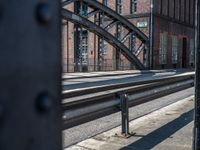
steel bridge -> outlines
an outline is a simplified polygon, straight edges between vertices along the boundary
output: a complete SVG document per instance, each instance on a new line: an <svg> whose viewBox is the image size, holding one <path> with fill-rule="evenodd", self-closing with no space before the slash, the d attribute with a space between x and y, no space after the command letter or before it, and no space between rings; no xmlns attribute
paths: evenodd
<svg viewBox="0 0 200 150"><path fill-rule="evenodd" d="M130 52L123 42L129 34L134 33L142 42L148 50L148 38L137 28L124 18L104 5L93 0L81 0L93 10L85 17L77 13L66 10L65 6L71 3L81 2L78 0L72 0L60 2L53 0L40 1L30 0L12 1L0 1L0 46L1 50L0 61L0 81L1 85L0 92L0 149L3 150L62 150L62 122L61 117L62 111L61 98L61 74L62 70L61 59L61 17L76 24L81 25L85 28L96 34L107 41L113 46L121 50L126 57L139 69L145 69L148 65L143 64L138 60L137 55ZM196 4L197 9L196 18L196 67L195 84L196 90L194 136L194 150L200 150L200 70L200 1L198 0ZM109 105L113 108L121 102L124 108L123 119L127 124L127 97L122 93L119 99L116 95L114 91L108 95L113 98ZM192 77L179 77L170 81L171 87L175 90L193 85L194 74ZM116 38L107 30L115 24L119 24L128 30L128 34L121 39ZM104 15L112 21L106 28L91 22L88 18L99 12L101 16ZM165 94L168 88L167 80L161 82L163 89L159 88L160 84L157 80L145 90L154 89L159 90L154 96ZM143 92L146 87L126 89L127 93ZM81 114L73 113L74 117L69 120L74 124L82 122L82 119L76 122L72 119L78 119ZM88 105L92 104L90 111L93 111L93 100L89 99ZM130 88L133 83L128 83L121 86ZM79 107L79 104L73 104L73 109ZM95 97L95 103L99 102L98 99L103 97ZM72 125L66 121L65 124L68 127ZM117 91L119 85L114 85ZM104 105L99 104L102 109L104 109ZM116 103L112 103L114 99L117 99ZM118 110L109 109L108 112ZM173 82L181 82L181 85ZM98 91L102 91L102 89L94 89ZM63 107L68 108L67 103ZM187 78L187 82L182 81ZM80 95L83 91L79 91ZM132 101L131 105L135 105ZM142 101L137 102L142 104ZM112 87L105 87L109 89ZM78 94L72 92L71 94ZM100 113L99 110L96 114Z"/></svg>
<svg viewBox="0 0 200 150"><path fill-rule="evenodd" d="M76 25L82 26L83 27L91 32L95 33L95 34L106 41L114 47L115 47L117 52L119 55L119 51L138 69L142 69L148 68L148 64L149 58L148 56L149 50L148 51L149 45L149 40L147 36L128 20L127 19L100 2L92 0L67 0L62 2L62 18L65 20L72 22ZM132 34L136 37L141 41L141 45L138 48L134 53L124 44L126 41ZM84 4L85 4L92 10L87 14L81 14L82 10L78 13L77 8L74 9L74 13L66 9L68 4L69 6L72 2L76 7L78 4L81 10L83 3ZM115 25L119 25L125 29L127 30L127 34L123 37L119 38L113 35L117 35L118 30L118 28L114 34L110 32L110 29L114 27ZM78 66L78 62L81 62L81 58L79 50L76 45L75 54L76 59L75 60L76 66ZM142 51L145 53L144 60L144 64L142 64L138 58L137 59L138 54ZM96 23L91 21L91 17L95 16L95 15L99 14L99 22L97 25ZM100 51L98 51L98 60L99 64L101 62L101 58ZM107 24L103 26L101 25L104 24L105 20L109 20ZM117 61L116 65L117 66L120 64ZM120 59L116 58L116 61ZM118 55L115 57L120 57ZM74 42L77 43L79 42Z"/></svg>

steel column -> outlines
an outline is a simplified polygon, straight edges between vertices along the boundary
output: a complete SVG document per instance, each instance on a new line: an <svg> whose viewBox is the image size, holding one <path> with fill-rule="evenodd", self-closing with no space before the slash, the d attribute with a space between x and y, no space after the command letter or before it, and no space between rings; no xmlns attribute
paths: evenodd
<svg viewBox="0 0 200 150"><path fill-rule="evenodd" d="M196 53L195 51L196 57L196 69L195 86L195 113L194 130L194 142L193 149L196 150L200 150L200 1L198 0L197 0L196 5L196 14L195 35L195 41Z"/></svg>
<svg viewBox="0 0 200 150"><path fill-rule="evenodd" d="M0 70L1 68L0 79L1 86L0 89L0 150L6 150L62 150L61 139L61 74L61 33L60 2L53 0L40 1L30 0L21 0L19 1L1 1L0 6L0 50Z"/></svg>
<svg viewBox="0 0 200 150"><path fill-rule="evenodd" d="M74 26L74 65L75 63L74 69L75 73L77 71L79 71L79 63L80 59L79 54L80 53L79 48L79 43L78 45L79 41L79 31L80 25L75 23ZM74 13L77 14L78 14L78 6L80 2L76 2L78 1L74 2Z"/></svg>
<svg viewBox="0 0 200 150"><path fill-rule="evenodd" d="M154 56L153 52L154 42L154 0L150 0L150 4L151 2L150 7L150 25L149 25L150 27L149 38L150 36L149 41L150 39L149 44L149 51L148 56L149 54L148 59L148 67L149 69L153 69L154 58L153 54Z"/></svg>

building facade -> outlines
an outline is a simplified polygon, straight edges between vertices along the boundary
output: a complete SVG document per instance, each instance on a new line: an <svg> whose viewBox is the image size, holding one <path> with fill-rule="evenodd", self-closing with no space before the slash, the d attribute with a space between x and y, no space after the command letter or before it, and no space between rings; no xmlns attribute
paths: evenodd
<svg viewBox="0 0 200 150"><path fill-rule="evenodd" d="M193 67L194 63L194 44L195 4L195 0L98 0L102 3L112 9L126 18L141 30L146 35L151 39L149 45L150 57L149 55L150 66L152 69L171 68L184 68ZM63 68L64 72L82 71L121 70L134 68L132 66L120 52L121 51L114 48L103 39L81 27L81 25L76 25L69 22L64 22L63 29ZM92 10L85 4L70 4L65 8L83 16L88 14ZM134 54L142 43L132 33L124 43ZM88 19L104 28L111 21L102 14L96 14ZM108 31L120 40L128 33L120 24L117 24ZM143 63L144 59L144 54L142 50L136 55Z"/></svg>

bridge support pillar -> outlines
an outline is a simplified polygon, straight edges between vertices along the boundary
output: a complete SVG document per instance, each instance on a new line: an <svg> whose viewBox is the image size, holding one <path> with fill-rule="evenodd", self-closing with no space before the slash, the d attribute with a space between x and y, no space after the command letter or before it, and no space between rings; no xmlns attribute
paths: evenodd
<svg viewBox="0 0 200 150"><path fill-rule="evenodd" d="M196 53L195 58L196 56L195 69L196 73L195 82L195 107L194 130L194 135L193 150L200 150L200 0L197 0L196 3L196 13L195 35L195 39Z"/></svg>
<svg viewBox="0 0 200 150"><path fill-rule="evenodd" d="M60 2L53 0L38 1L32 0L21 0L19 1L1 1L0 6L0 52L1 50L0 59L0 81L1 85L0 90L0 150L9 150L13 149L18 150L62 150L61 127L61 33Z"/></svg>

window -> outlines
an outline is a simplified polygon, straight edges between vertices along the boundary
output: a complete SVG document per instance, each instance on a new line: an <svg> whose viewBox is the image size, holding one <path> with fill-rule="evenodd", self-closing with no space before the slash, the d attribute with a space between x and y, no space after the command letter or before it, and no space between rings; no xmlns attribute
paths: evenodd
<svg viewBox="0 0 200 150"><path fill-rule="evenodd" d="M133 14L137 12L137 0L131 0L131 14Z"/></svg>
<svg viewBox="0 0 200 150"><path fill-rule="evenodd" d="M194 64L194 39L191 39L190 42L190 48L189 52L190 52L189 58L189 62L192 67Z"/></svg>
<svg viewBox="0 0 200 150"><path fill-rule="evenodd" d="M172 62L173 64L177 64L178 62L178 40L177 36L172 36Z"/></svg>
<svg viewBox="0 0 200 150"><path fill-rule="evenodd" d="M107 45L104 39L101 38L99 42L100 50L100 52L102 56L106 54L107 46Z"/></svg>
<svg viewBox="0 0 200 150"><path fill-rule="evenodd" d="M121 14L122 12L122 0L116 0L116 9L117 13Z"/></svg>
<svg viewBox="0 0 200 150"><path fill-rule="evenodd" d="M78 14L82 15L83 16L87 16L88 12L88 5L86 3L82 2L83 3L79 2L78 5Z"/></svg>
<svg viewBox="0 0 200 150"><path fill-rule="evenodd" d="M162 63L162 65L167 63L167 44L168 42L167 37L167 33L160 33L160 37L159 52L159 60L161 65Z"/></svg>
<svg viewBox="0 0 200 150"><path fill-rule="evenodd" d="M88 60L88 33L85 29L84 31L79 31L79 56L80 54L79 58L80 57L83 64L87 64Z"/></svg>
<svg viewBox="0 0 200 150"><path fill-rule="evenodd" d="M108 6L108 0L103 0L103 4L106 6Z"/></svg>

